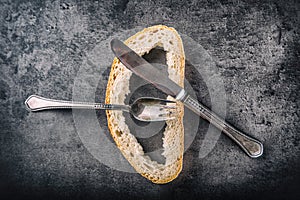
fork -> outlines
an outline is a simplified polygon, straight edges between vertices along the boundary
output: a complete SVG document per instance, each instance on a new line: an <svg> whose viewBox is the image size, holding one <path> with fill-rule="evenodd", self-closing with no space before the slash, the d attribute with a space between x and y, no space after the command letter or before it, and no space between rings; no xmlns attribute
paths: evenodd
<svg viewBox="0 0 300 200"><path fill-rule="evenodd" d="M36 95L31 95L26 99L25 103L27 110L35 112L36 111L48 110L57 109L83 109L106 110L120 110L131 113L137 120L148 122L151 121L163 121L167 120L174 119L176 115L176 103L173 101L162 99L150 97L144 97L136 99L131 105L106 104L99 103L79 102L59 100L46 98Z"/></svg>

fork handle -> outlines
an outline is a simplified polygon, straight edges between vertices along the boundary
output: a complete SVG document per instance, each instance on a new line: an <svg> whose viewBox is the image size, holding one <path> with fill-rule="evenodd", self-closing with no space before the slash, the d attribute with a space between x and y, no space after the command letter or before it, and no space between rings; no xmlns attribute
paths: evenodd
<svg viewBox="0 0 300 200"><path fill-rule="evenodd" d="M83 109L104 110L122 110L127 111L129 110L128 106L124 105L105 104L99 103L76 102L70 101L58 100L45 98L37 95L31 95L26 99L25 104L28 110L31 111L37 111L53 109Z"/></svg>
<svg viewBox="0 0 300 200"><path fill-rule="evenodd" d="M227 135L235 142L245 151L247 155L253 158L255 158L261 156L263 152L263 147L262 143L257 140L246 135L229 124L225 121L219 117L209 109L194 99L189 95L186 95L183 99L184 104L193 111L200 116L210 122L225 133Z"/></svg>

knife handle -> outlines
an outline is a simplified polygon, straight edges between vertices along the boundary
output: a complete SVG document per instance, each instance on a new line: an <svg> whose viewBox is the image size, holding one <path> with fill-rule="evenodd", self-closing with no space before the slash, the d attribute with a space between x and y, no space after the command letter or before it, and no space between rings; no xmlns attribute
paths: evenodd
<svg viewBox="0 0 300 200"><path fill-rule="evenodd" d="M245 151L247 155L253 158L257 158L263 154L263 147L262 143L257 140L246 135L229 124L214 113L209 109L194 99L189 95L187 94L182 100L187 107L197 114L203 118L207 120L221 130L227 135L235 142Z"/></svg>

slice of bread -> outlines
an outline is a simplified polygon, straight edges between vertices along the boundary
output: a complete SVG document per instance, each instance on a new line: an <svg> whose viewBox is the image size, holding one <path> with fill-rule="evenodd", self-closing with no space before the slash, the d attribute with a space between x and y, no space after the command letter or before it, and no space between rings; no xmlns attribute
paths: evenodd
<svg viewBox="0 0 300 200"><path fill-rule="evenodd" d="M124 156L138 173L155 183L160 184L167 183L175 179L181 171L182 167L184 147L184 133L183 120L184 108L182 103L178 102L178 118L166 121L166 127L163 134L163 151L162 155L166 158L165 164L161 164L153 160L143 152L143 148L137 140L131 133L125 121L122 111L108 110L107 115L108 126L111 134L118 147ZM124 43L141 56L147 53L152 49L158 46L163 48L166 53L166 61L168 69L169 78L182 87L184 83L184 78L185 56L182 41L175 29L161 25L157 25L145 29L129 38ZM129 94L129 80L132 74L116 57L113 62L107 86L106 99L106 104L123 104L127 94ZM167 99L173 99L169 95Z"/></svg>

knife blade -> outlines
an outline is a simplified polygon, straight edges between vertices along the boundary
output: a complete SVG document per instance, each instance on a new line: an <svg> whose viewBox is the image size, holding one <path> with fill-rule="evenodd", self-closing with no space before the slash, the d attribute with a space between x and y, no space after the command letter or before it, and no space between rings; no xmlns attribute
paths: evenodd
<svg viewBox="0 0 300 200"><path fill-rule="evenodd" d="M178 85L167 76L159 71L159 70L149 63L143 58L136 53L121 41L117 39L113 39L111 42L111 48L116 57L119 59L122 64L138 76L144 79L152 84L157 88L169 95L184 103L185 106L194 112L201 117L207 120L213 124L227 135L241 147L245 151L247 155L253 158L260 157L263 153L263 147L262 143L255 139L251 137L246 135L229 124L214 113L206 107L190 96L183 88Z"/></svg>
<svg viewBox="0 0 300 200"><path fill-rule="evenodd" d="M148 81L152 84L157 88L169 95L174 97L175 96L183 89L175 83L175 82L168 78L165 74L156 72L159 71L152 65L142 58L122 42L119 40L115 39L111 41L111 46L114 53L124 65L140 77ZM147 78L151 76L151 79Z"/></svg>

